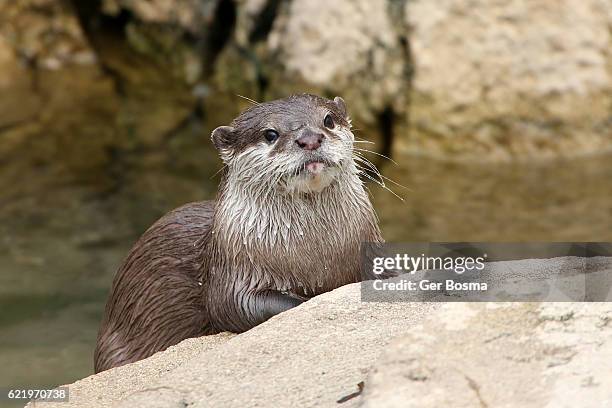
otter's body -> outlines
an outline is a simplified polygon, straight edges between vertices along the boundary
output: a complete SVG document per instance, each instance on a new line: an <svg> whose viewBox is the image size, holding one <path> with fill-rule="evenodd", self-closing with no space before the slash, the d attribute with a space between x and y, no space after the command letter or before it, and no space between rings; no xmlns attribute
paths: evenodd
<svg viewBox="0 0 612 408"><path fill-rule="evenodd" d="M255 106L241 114L231 125L215 129L212 139L226 165L217 200L186 205L166 215L151 227L136 244L115 277L100 331L94 359L96 372L145 358L186 338L225 331L242 332L316 295L363 279L360 263L360 243L365 242L382 242L375 215L352 157L353 137L343 101L339 97L332 101L310 95L300 95Z"/></svg>

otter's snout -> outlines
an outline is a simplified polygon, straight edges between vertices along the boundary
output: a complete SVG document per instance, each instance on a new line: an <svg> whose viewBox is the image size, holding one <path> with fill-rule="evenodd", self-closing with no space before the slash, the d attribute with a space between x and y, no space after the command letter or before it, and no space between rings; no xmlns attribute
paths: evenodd
<svg viewBox="0 0 612 408"><path fill-rule="evenodd" d="M320 147L322 142L324 138L324 134L314 132L314 131L307 129L302 134L302 135L295 140L296 144L302 149L310 151L316 150Z"/></svg>

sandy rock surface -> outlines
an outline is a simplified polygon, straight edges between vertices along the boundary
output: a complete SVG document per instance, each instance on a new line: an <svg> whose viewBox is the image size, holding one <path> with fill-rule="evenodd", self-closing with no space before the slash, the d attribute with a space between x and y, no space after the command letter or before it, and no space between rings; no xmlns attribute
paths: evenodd
<svg viewBox="0 0 612 408"><path fill-rule="evenodd" d="M446 304L422 324L412 330L410 334L393 342L367 379L362 407L390 408L395 407L438 407L442 406L465 407L603 407L612 405L612 371L609 364L612 358L612 305L608 303L468 303Z"/></svg>

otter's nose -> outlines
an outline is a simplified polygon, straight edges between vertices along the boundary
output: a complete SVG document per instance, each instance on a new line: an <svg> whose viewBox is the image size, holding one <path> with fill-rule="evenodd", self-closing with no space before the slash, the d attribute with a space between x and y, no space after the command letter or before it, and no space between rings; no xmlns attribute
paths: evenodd
<svg viewBox="0 0 612 408"><path fill-rule="evenodd" d="M309 131L307 131L299 137L295 142L302 149L311 151L317 149L320 147L324 137L322 134Z"/></svg>

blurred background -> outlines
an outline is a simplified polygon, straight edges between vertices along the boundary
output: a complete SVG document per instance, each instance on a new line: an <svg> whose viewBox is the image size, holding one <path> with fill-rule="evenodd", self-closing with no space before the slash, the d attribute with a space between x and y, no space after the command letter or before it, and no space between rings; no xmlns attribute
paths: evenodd
<svg viewBox="0 0 612 408"><path fill-rule="evenodd" d="M369 187L387 241L612 241L612 0L517 1L465 0L73 0L0 0L0 368L0 386L50 386L68 383L92 373L92 354L99 322L115 270L137 237L162 214L186 202L214 198L221 164L209 140L210 131L234 117L250 104L238 94L262 102L300 91L346 98L357 136L375 142L370 148L398 163L371 155L384 174L405 187L387 183L404 201L372 183Z"/></svg>

